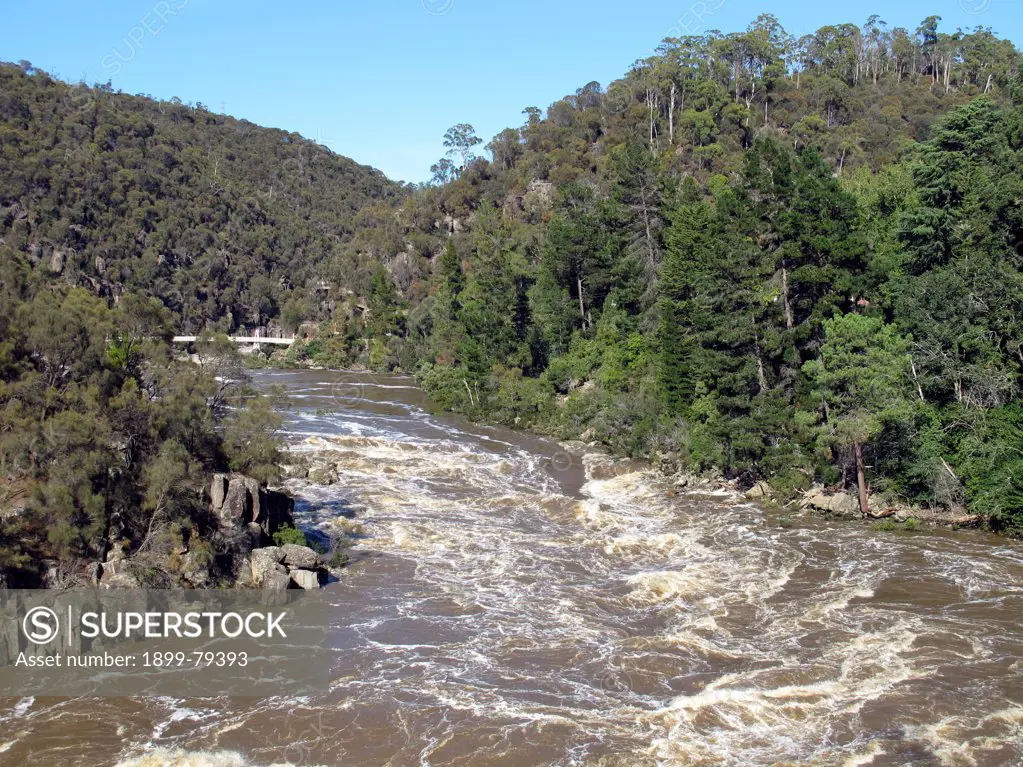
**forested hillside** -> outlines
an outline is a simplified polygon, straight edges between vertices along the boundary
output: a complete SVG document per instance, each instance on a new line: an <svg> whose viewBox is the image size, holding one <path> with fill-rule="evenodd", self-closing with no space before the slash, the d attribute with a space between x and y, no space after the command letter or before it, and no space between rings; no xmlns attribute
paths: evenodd
<svg viewBox="0 0 1023 767"><path fill-rule="evenodd" d="M503 131L485 146L468 123L450 129L432 183L408 191L294 136L217 116L204 109L67 86L25 67L0 67L0 253L47 283L87 286L106 299L134 289L156 297L177 315L179 327L319 323L316 340L292 348L289 360L414 371L439 404L476 417L602 443L680 469L721 472L746 484L769 478L782 499L815 483L861 489L864 506L892 500L974 511L1007 528L1023 528L1023 277L1021 271L1023 92L1016 47L985 29L948 33L930 16L916 30L890 28L874 15L863 27L843 23L794 39L773 16L760 16L745 32L670 39L608 88L593 82L546 108L526 108L523 126ZM49 364L45 351L24 347L35 365Z"/></svg>
<svg viewBox="0 0 1023 767"><path fill-rule="evenodd" d="M931 16L917 30L889 29L875 16L863 28L842 24L793 40L773 17L762 16L744 33L671 39L606 90L593 82L545 110L527 109L525 126L504 131L489 144L492 160L471 157L478 140L468 125L455 126L445 139L450 154L434 167L435 183L406 202L387 228L358 233L355 243L388 236L435 260L434 274L426 286L393 269L365 287L367 311L355 321L372 336L368 361L414 369L440 404L480 417L602 443L685 470L718 470L747 484L768 477L782 498L816 482L861 490L862 505L909 502L975 512L1009 528L1023 523L1023 412L1018 404L1023 360L1020 156L1023 94L1014 46L983 29L947 34ZM352 333L347 318L338 318L306 352L329 361ZM345 360L366 359L361 339Z"/></svg>
<svg viewBox="0 0 1023 767"><path fill-rule="evenodd" d="M118 94L105 87L68 86L25 64L0 64L0 423L0 585L72 585L96 580L96 563L130 556L138 563L133 577L150 585L207 584L225 545L205 495L211 472L235 470L264 483L278 477L279 419L268 398L254 397L233 344L204 335L198 346L198 365L176 359L169 342L175 333L287 323L289 298L298 286L325 297L320 287L374 203L389 210L404 192L380 174L291 134L216 115L203 107Z"/></svg>
<svg viewBox="0 0 1023 767"><path fill-rule="evenodd" d="M161 300L176 316L178 329L195 332L214 322L226 329L261 327L280 316L293 287L316 289L361 223L359 213L372 204L398 200L403 191L377 171L359 165L301 137L215 114L204 106L160 101L117 93L104 86L67 86L25 63L0 65L0 247L23 253L45 275L64 284L79 285L107 298L140 288Z"/></svg>

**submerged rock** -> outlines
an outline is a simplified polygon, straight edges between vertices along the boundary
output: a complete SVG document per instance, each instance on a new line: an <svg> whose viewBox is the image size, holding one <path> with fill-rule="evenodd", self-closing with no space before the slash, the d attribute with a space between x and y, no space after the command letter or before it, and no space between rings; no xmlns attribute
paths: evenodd
<svg viewBox="0 0 1023 767"><path fill-rule="evenodd" d="M327 465L315 468L308 472L308 477L311 482L318 485L331 486L337 483L339 478L335 467Z"/></svg>

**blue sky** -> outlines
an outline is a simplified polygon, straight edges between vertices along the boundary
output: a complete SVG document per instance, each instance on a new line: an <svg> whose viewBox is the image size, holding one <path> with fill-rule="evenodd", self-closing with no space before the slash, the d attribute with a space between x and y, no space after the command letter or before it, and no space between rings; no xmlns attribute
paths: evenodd
<svg viewBox="0 0 1023 767"><path fill-rule="evenodd" d="M299 0L288 2L254 0L120 0L50 2L5 0L0 15L0 60L26 60L69 81L110 82L119 90L195 102L261 124L298 132L401 180L426 181L430 165L443 154L442 135L454 123L470 122L486 141L505 127L522 125L525 106L545 107L593 79L606 85L682 26L694 34L717 28L725 32L743 29L761 12L773 12L790 32L802 34L829 23L862 23L874 11L891 25L914 29L927 14L942 15L944 31L983 25L1023 46L1023 4L1016 0L902 0L864 5L801 0L518 0Z"/></svg>

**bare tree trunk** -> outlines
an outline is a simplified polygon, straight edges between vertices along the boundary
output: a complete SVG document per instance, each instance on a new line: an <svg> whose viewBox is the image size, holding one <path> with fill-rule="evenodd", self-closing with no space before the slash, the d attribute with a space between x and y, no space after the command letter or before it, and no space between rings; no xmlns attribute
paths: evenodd
<svg viewBox="0 0 1023 767"><path fill-rule="evenodd" d="M583 291L583 285L580 277L577 277L578 298L579 302L580 313L584 328L586 324L586 318Z"/></svg>
<svg viewBox="0 0 1023 767"><path fill-rule="evenodd" d="M912 375L917 389L920 400L923 402L925 401L925 397L918 377L914 362L910 356L910 363Z"/></svg>
<svg viewBox="0 0 1023 767"><path fill-rule="evenodd" d="M783 301L786 323L786 328L791 331L794 327L794 317L790 301L788 278L788 272L787 268L783 263L782 270L782 279Z"/></svg>
<svg viewBox="0 0 1023 767"><path fill-rule="evenodd" d="M869 514L869 506L864 464L862 452L862 444L857 442L854 447L856 460L857 472L857 478L859 497L859 502L861 513L865 516Z"/></svg>
<svg viewBox="0 0 1023 767"><path fill-rule="evenodd" d="M671 85L669 111L669 143L672 147L674 144L674 118L676 94L676 87L674 81Z"/></svg>
<svg viewBox="0 0 1023 767"><path fill-rule="evenodd" d="M759 335L755 332L755 351L757 366L757 376L761 394L762 393L767 390L767 383L764 365L761 350L759 343ZM753 323L755 327L756 323L754 318Z"/></svg>
<svg viewBox="0 0 1023 767"><path fill-rule="evenodd" d="M652 89L648 89L647 95L649 108L649 140L651 152L655 151L654 143L656 134L656 112L657 108L656 101L654 97Z"/></svg>

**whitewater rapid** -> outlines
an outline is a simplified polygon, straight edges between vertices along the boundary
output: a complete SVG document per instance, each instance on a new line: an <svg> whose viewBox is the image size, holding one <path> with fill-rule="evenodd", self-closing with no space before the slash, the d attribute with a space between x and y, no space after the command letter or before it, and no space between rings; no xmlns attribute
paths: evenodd
<svg viewBox="0 0 1023 767"><path fill-rule="evenodd" d="M360 531L350 569L334 588L340 609L330 617L336 660L328 670L332 690L325 696L263 700L0 701L0 761L33 753L43 764L240 765L637 765L743 767L758 765L1020 765L1023 752L1023 549L981 533L894 533L764 510L724 494L687 494L644 466L433 413L409 379L312 372L264 374L265 383L283 383L300 404L288 421L290 449L338 472L334 486L291 479L303 527L327 534L342 516Z"/></svg>

